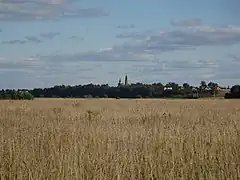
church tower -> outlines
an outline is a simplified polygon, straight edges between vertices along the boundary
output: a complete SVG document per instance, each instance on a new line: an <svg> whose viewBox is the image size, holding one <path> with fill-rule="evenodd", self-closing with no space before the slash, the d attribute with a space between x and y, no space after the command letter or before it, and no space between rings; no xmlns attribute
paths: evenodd
<svg viewBox="0 0 240 180"><path fill-rule="evenodd" d="M125 79L125 85L128 85L128 78L126 74Z"/></svg>
<svg viewBox="0 0 240 180"><path fill-rule="evenodd" d="M118 84L118 86L121 86L122 85L121 80L121 79L120 77Z"/></svg>

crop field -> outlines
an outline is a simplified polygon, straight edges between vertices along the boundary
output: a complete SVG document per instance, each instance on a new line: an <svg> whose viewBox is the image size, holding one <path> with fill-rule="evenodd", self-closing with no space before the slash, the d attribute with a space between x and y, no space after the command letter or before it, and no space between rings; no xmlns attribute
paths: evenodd
<svg viewBox="0 0 240 180"><path fill-rule="evenodd" d="M219 99L213 100L208 99L200 100L155 100L95 99L39 99L31 101L0 101L0 179L12 180L16 179L49 180L59 180L63 179L70 180L109 180L113 179L120 180L157 180L166 179L171 180L184 179L207 179L211 180L240 179L240 101Z"/></svg>

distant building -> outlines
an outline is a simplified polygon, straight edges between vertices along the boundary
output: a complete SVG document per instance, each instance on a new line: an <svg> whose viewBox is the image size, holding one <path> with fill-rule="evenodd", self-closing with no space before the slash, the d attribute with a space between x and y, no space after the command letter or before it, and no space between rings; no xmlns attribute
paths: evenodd
<svg viewBox="0 0 240 180"><path fill-rule="evenodd" d="M230 92L230 88L229 87L225 88L221 87L217 87L216 90L220 92L221 91L226 93Z"/></svg>
<svg viewBox="0 0 240 180"><path fill-rule="evenodd" d="M119 79L118 86L127 86L128 84L128 78L126 74L124 84L122 83L121 78Z"/></svg>
<svg viewBox="0 0 240 180"><path fill-rule="evenodd" d="M121 86L122 85L121 80L121 79L120 77L118 84L118 86Z"/></svg>
<svg viewBox="0 0 240 180"><path fill-rule="evenodd" d="M164 90L172 90L174 88L170 87L164 87Z"/></svg>
<svg viewBox="0 0 240 180"><path fill-rule="evenodd" d="M128 78L126 74L125 79L125 85L128 85Z"/></svg>

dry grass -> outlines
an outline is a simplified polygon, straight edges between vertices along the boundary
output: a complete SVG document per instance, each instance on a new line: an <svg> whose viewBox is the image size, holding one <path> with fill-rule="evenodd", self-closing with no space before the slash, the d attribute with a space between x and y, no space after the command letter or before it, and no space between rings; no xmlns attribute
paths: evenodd
<svg viewBox="0 0 240 180"><path fill-rule="evenodd" d="M36 100L34 101L0 101L0 170L1 180L8 179L31 179L35 180L42 179L54 179L85 180L89 179L122 180L134 179L138 180L163 179L213 179L240 179L240 116L239 101L235 100L108 100Z"/></svg>

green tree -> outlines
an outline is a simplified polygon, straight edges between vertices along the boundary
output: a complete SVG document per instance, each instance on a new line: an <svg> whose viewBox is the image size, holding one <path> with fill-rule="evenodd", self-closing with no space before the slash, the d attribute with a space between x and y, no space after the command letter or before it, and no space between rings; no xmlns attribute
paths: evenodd
<svg viewBox="0 0 240 180"><path fill-rule="evenodd" d="M240 85L236 85L232 86L232 88L230 90L230 92L234 94L235 93L240 94Z"/></svg>
<svg viewBox="0 0 240 180"><path fill-rule="evenodd" d="M208 85L208 86L211 90L212 94L215 96L217 94L217 90L218 84L213 82L209 82Z"/></svg>
<svg viewBox="0 0 240 180"><path fill-rule="evenodd" d="M218 84L213 82L209 82L208 85L208 87L212 90L216 90L218 86Z"/></svg>
<svg viewBox="0 0 240 180"><path fill-rule="evenodd" d="M201 92L205 91L207 87L207 83L205 81L201 81L199 88L199 89Z"/></svg>
<svg viewBox="0 0 240 180"><path fill-rule="evenodd" d="M22 93L23 99L29 100L33 100L34 98L34 96L30 93L27 91L26 91Z"/></svg>
<svg viewBox="0 0 240 180"><path fill-rule="evenodd" d="M192 89L190 85L187 83L185 83L181 86L183 86L183 95L186 96L188 96L191 92L192 94Z"/></svg>
<svg viewBox="0 0 240 180"><path fill-rule="evenodd" d="M190 87L191 86L187 83L184 83L183 86L184 89L189 89Z"/></svg>

